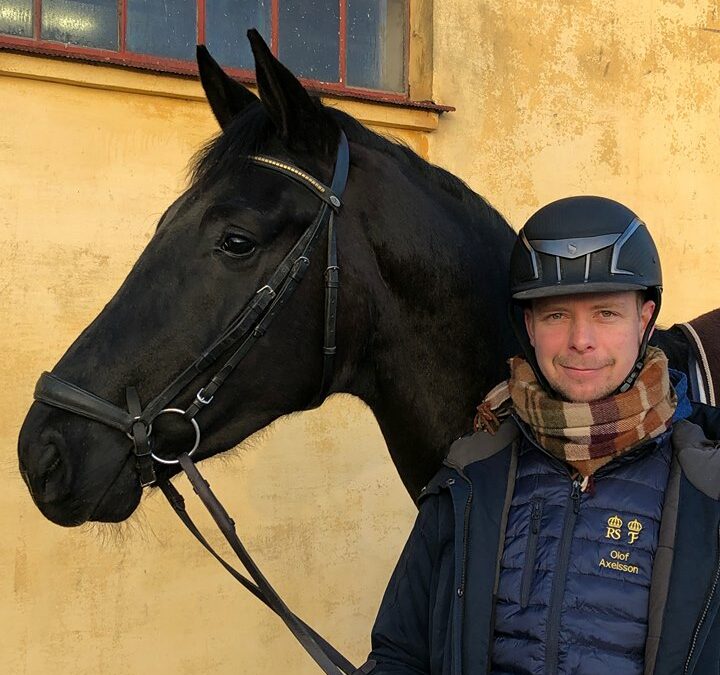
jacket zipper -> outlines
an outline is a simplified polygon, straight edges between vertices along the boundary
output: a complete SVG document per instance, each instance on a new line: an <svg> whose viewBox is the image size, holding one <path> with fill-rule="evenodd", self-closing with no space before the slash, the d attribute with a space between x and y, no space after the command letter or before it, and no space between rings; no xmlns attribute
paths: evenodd
<svg viewBox="0 0 720 675"><path fill-rule="evenodd" d="M552 583L548 624L546 636L545 667L545 673L549 675L555 675L558 667L559 634L562 604L566 582L574 526L579 510L581 495L581 481L573 480L568 504L566 509L561 538L558 551L558 561Z"/></svg>
<svg viewBox="0 0 720 675"><path fill-rule="evenodd" d="M714 598L717 589L720 582L720 526L718 529L718 542L719 548L718 557L718 561L709 595L705 604L703 611L693 634L690 650L686 660L683 674L689 673L689 669L700 632Z"/></svg>
<svg viewBox="0 0 720 675"><path fill-rule="evenodd" d="M468 495L466 499L464 511L463 538L463 550L460 585L458 586L457 593L458 597L462 598L464 594L466 575L467 545L469 530L469 516L473 492L473 487L472 482L467 479L465 475L460 473L467 482L469 487Z"/></svg>
<svg viewBox="0 0 720 675"><path fill-rule="evenodd" d="M524 610L528 604L531 584L534 574L536 556L543 505L542 499L537 498L532 501L531 512L531 525L525 557L521 584L520 605Z"/></svg>
<svg viewBox="0 0 720 675"><path fill-rule="evenodd" d="M457 625L453 626L453 635L456 630L462 630L464 607L463 599L466 575L469 520L469 516L473 492L473 486L471 481L467 477L462 470L456 468L457 472L468 485L468 494L464 505L463 526L463 550L461 564L461 575L459 584L456 590L458 605ZM452 672L458 675L462 672L461 649L453 659ZM450 488L456 481L451 477L446 483L446 487ZM453 643L455 644L456 638L454 634ZM460 642L457 644L461 644L462 637L460 636Z"/></svg>

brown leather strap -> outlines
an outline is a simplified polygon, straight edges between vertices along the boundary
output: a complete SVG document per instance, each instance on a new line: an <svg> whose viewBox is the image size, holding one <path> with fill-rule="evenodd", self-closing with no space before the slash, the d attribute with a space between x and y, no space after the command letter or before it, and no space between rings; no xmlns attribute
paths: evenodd
<svg viewBox="0 0 720 675"><path fill-rule="evenodd" d="M149 436L147 424L141 419L142 409L141 403L136 387L127 387L126 392L126 400L129 413L134 418L131 433L134 445L134 451L141 484L144 487L151 485L156 481Z"/></svg>
<svg viewBox="0 0 720 675"><path fill-rule="evenodd" d="M185 508L183 499L179 492L166 480L160 482L160 487L176 513L189 530L200 542L234 578L275 612L282 620L322 670L329 675L364 673L371 672L362 668L371 667L368 662L358 669L330 644L290 610L257 566L237 535L234 522L212 491L208 483L202 476L188 455L184 453L178 457L180 464L191 483L194 490L218 526L224 537L247 570L255 583L246 578L226 562L210 545L192 521Z"/></svg>

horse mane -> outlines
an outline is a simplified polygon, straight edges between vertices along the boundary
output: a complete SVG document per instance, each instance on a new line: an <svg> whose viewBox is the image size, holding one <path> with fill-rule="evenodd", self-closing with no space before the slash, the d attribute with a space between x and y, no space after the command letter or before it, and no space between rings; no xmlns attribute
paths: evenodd
<svg viewBox="0 0 720 675"><path fill-rule="evenodd" d="M482 219L485 227L490 223L494 226L507 227L507 222L484 198L472 190L464 181L447 171L426 161L404 143L386 138L369 129L353 117L337 109L323 106L318 101L319 113L328 115L342 128L350 142L354 142L382 153L391 158L402 168L408 169L466 208L483 210ZM236 174L242 171L246 165L248 156L260 153L274 133L274 126L260 101L252 104L228 125L226 129L209 140L193 157L190 164L190 180L192 185L204 185L223 176Z"/></svg>

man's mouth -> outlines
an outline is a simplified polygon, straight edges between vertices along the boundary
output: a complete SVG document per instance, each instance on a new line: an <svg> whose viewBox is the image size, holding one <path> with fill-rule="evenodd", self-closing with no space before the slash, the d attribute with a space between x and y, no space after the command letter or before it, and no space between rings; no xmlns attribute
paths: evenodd
<svg viewBox="0 0 720 675"><path fill-rule="evenodd" d="M591 365L593 366L583 365L582 366L576 365L564 364L560 363L559 366L571 374L581 376L593 374L607 367L610 364Z"/></svg>

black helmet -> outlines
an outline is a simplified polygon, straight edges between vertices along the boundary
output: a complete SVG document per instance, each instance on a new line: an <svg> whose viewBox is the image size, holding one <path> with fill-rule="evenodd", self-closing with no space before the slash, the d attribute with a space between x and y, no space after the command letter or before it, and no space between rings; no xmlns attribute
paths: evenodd
<svg viewBox="0 0 720 675"><path fill-rule="evenodd" d="M510 268L510 292L515 305L534 298L585 293L642 290L647 298L655 301L655 310L643 337L636 364L618 390L626 392L642 369L648 340L660 308L662 285L662 276L659 256L653 240L644 223L630 209L610 199L594 196L577 196L553 202L535 212L520 231L512 252ZM511 313L516 334L540 382L549 390L548 385L537 365L533 349L529 342L523 322L519 321L518 313L515 308Z"/></svg>

